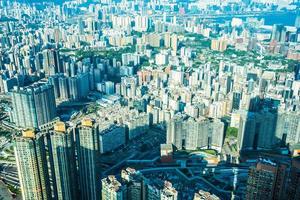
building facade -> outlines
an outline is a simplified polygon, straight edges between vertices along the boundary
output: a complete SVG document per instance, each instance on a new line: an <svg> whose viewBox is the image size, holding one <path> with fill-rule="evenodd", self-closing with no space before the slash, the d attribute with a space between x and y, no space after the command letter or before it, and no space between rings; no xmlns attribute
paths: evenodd
<svg viewBox="0 0 300 200"><path fill-rule="evenodd" d="M98 126L93 120L89 118L84 118L81 123L76 129L76 144L78 160L78 165L79 183L81 195L81 199L89 200L100 199L100 184L99 173L97 169L97 161L99 157L99 139L98 134L99 136Z"/></svg>
<svg viewBox="0 0 300 200"><path fill-rule="evenodd" d="M37 128L41 125L46 123L50 121L56 117L56 106L54 90L52 85L45 83L38 83L31 86L23 88L17 89L16 88L11 92L12 98L13 116L13 120L16 125L20 127L27 128L32 127Z"/></svg>
<svg viewBox="0 0 300 200"><path fill-rule="evenodd" d="M45 150L44 137L43 135L35 134L35 132L32 128L27 130L23 131L22 136L16 138L15 143L15 155L20 184L22 196L23 200L49 200L52 198L51 195L50 183L48 173L48 169Z"/></svg>
<svg viewBox="0 0 300 200"><path fill-rule="evenodd" d="M51 161L52 169L54 169L54 175L55 187L56 195L58 200L72 200L78 198L77 193L78 193L77 186L77 182L75 156L75 149L73 139L73 129L67 129L66 125L62 122L57 122L54 126L54 130L50 131L51 149L51 153L52 157Z"/></svg>

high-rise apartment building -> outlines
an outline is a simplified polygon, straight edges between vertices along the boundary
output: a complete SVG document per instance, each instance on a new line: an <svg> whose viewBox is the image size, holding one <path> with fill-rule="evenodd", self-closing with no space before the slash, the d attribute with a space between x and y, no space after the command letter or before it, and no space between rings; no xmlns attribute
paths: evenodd
<svg viewBox="0 0 300 200"><path fill-rule="evenodd" d="M127 168L121 171L121 176L127 186L127 198L133 200L143 200L147 199L147 189L146 180L141 173L140 173L134 169L131 168Z"/></svg>
<svg viewBox="0 0 300 200"><path fill-rule="evenodd" d="M273 40L278 41L278 42L283 40L283 38L285 35L285 27L281 24L274 24L272 29L272 33L271 40Z"/></svg>
<svg viewBox="0 0 300 200"><path fill-rule="evenodd" d="M140 172L128 167L128 168L121 170L121 180L117 180L116 176L109 176L103 179L102 180L102 199L117 199L140 200L177 200L178 196L178 192L172 185L170 182L159 179L148 179Z"/></svg>
<svg viewBox="0 0 300 200"><path fill-rule="evenodd" d="M79 183L81 194L81 199L89 200L100 199L100 183L99 174L97 166L97 161L99 157L99 133L98 126L93 120L89 118L84 118L81 123L76 129L76 144L78 160Z"/></svg>
<svg viewBox="0 0 300 200"><path fill-rule="evenodd" d="M77 188L76 166L75 159L75 149L73 139L73 129L71 128L68 129L65 123L61 122L57 122L54 126L54 130L50 131L51 148L51 153L52 157L51 161L52 169L54 169L54 178L56 194L58 200L72 200L78 198L77 193L78 193Z"/></svg>
<svg viewBox="0 0 300 200"><path fill-rule="evenodd" d="M123 126L118 125L110 123L100 123L99 126L99 149L100 153L104 153L109 152L125 144L126 140L125 139L125 127Z"/></svg>
<svg viewBox="0 0 300 200"><path fill-rule="evenodd" d="M258 200L279 200L284 199L286 179L288 166L285 164L272 162L271 160L262 159L254 166L250 168L248 176L247 186L245 200L252 200L254 199Z"/></svg>
<svg viewBox="0 0 300 200"><path fill-rule="evenodd" d="M288 112L279 112L277 117L276 132L276 137L279 141L280 139L282 143L284 143L292 145L296 144L300 142L300 123L299 112L296 112L290 111Z"/></svg>
<svg viewBox="0 0 300 200"><path fill-rule="evenodd" d="M161 200L177 200L178 198L178 193L176 189L171 185L173 184L167 181L165 181L164 186L164 187L161 191Z"/></svg>
<svg viewBox="0 0 300 200"><path fill-rule="evenodd" d="M20 127L27 128L32 127L36 128L50 121L56 117L56 105L54 91L53 86L47 83L41 83L43 82L26 87L17 89L16 87L11 93L12 98L13 116L13 120L16 125Z"/></svg>
<svg viewBox="0 0 300 200"><path fill-rule="evenodd" d="M211 49L217 51L224 52L227 48L227 41L224 39L212 39L211 44Z"/></svg>
<svg viewBox="0 0 300 200"><path fill-rule="evenodd" d="M178 149L183 149L194 150L198 148L213 148L219 151L221 150L223 142L224 129L224 125L221 121L216 119L212 120L204 118L199 119L189 118L183 115L175 115L167 125L167 144L173 144Z"/></svg>
<svg viewBox="0 0 300 200"><path fill-rule="evenodd" d="M135 28L134 28L136 31L143 32L148 30L149 23L149 19L148 16L137 15L136 17L135 15Z"/></svg>
<svg viewBox="0 0 300 200"><path fill-rule="evenodd" d="M253 149L262 148L268 149L272 148L275 143L276 118L278 116L274 113L270 112L256 112L240 111L240 118L238 138L238 146L239 150Z"/></svg>
<svg viewBox="0 0 300 200"><path fill-rule="evenodd" d="M21 190L23 200L46 200L51 199L51 193L46 156L44 140L44 135L36 134L33 129L27 129L22 132L22 136L15 138L15 154L17 167L19 178Z"/></svg>
<svg viewBox="0 0 300 200"><path fill-rule="evenodd" d="M69 92L68 81L67 77L61 76L63 77L59 77L58 79L59 89L60 99L65 100L67 100L69 97Z"/></svg>
<svg viewBox="0 0 300 200"><path fill-rule="evenodd" d="M126 193L127 189L125 185L123 183L123 185L117 180L115 176L111 175L103 179L102 180L102 200L113 200L111 199L118 200L126 200L127 198Z"/></svg>

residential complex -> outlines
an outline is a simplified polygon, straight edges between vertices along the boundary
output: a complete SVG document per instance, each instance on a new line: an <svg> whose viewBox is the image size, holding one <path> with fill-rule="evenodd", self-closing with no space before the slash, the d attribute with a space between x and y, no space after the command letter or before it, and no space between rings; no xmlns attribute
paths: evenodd
<svg viewBox="0 0 300 200"><path fill-rule="evenodd" d="M289 0L195 0L191 1L171 0L121 0L30 0L1 0L0 5L0 179L0 199L52 199L61 200L70 199L94 200L98 199L171 200L216 199L280 199L299 200L300 111L300 2Z"/></svg>

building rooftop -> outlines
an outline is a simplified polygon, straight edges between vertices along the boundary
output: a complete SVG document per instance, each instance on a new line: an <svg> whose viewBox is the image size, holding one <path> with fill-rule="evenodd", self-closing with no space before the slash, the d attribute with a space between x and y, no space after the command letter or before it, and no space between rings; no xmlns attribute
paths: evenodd
<svg viewBox="0 0 300 200"><path fill-rule="evenodd" d="M81 124L82 126L91 127L93 126L94 122L94 120L90 118L89 118L85 117L87 118L82 119Z"/></svg>
<svg viewBox="0 0 300 200"><path fill-rule="evenodd" d="M27 138L33 138L31 139L35 138L35 130L33 129L26 129L22 131L22 137Z"/></svg>
<svg viewBox="0 0 300 200"><path fill-rule="evenodd" d="M54 130L55 132L64 133L66 132L66 126L64 122L58 121L60 122L56 122L56 124L54 126Z"/></svg>
<svg viewBox="0 0 300 200"><path fill-rule="evenodd" d="M111 175L107 177L103 179L102 178L102 183L103 183L107 186L108 186L109 189L116 192L119 191L120 187L122 186L121 184L114 175Z"/></svg>
<svg viewBox="0 0 300 200"><path fill-rule="evenodd" d="M200 189L198 193L195 193L194 198L194 200L220 200L220 198L215 195L205 191L201 190Z"/></svg>

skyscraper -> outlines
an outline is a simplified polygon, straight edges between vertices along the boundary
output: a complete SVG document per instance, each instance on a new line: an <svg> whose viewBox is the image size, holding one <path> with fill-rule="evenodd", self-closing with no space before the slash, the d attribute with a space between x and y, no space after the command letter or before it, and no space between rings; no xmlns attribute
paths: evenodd
<svg viewBox="0 0 300 200"><path fill-rule="evenodd" d="M22 136L15 138L15 155L21 189L22 195L23 200L46 200L51 199L51 193L46 156L44 140L44 136L39 134L35 134L35 131L32 129L28 129L23 131Z"/></svg>
<svg viewBox="0 0 300 200"><path fill-rule="evenodd" d="M13 116L13 120L16 125L20 127L27 128L32 127L36 128L43 124L47 123L56 117L56 107L54 91L53 86L47 83L41 82L24 88L16 89L16 88L11 92L12 98Z"/></svg>
<svg viewBox="0 0 300 200"><path fill-rule="evenodd" d="M77 199L77 184L75 156L75 150L73 140L73 129L67 129L66 125L62 122L57 122L54 126L54 130L50 131L51 147L52 163L54 171L54 177L57 194L57 200L70 200Z"/></svg>
<svg viewBox="0 0 300 200"><path fill-rule="evenodd" d="M76 144L78 160L79 182L81 194L81 199L90 200L99 199L100 188L100 184L99 173L97 169L97 162L99 155L99 135L98 126L93 120L89 118L84 118L81 123L76 129Z"/></svg>

